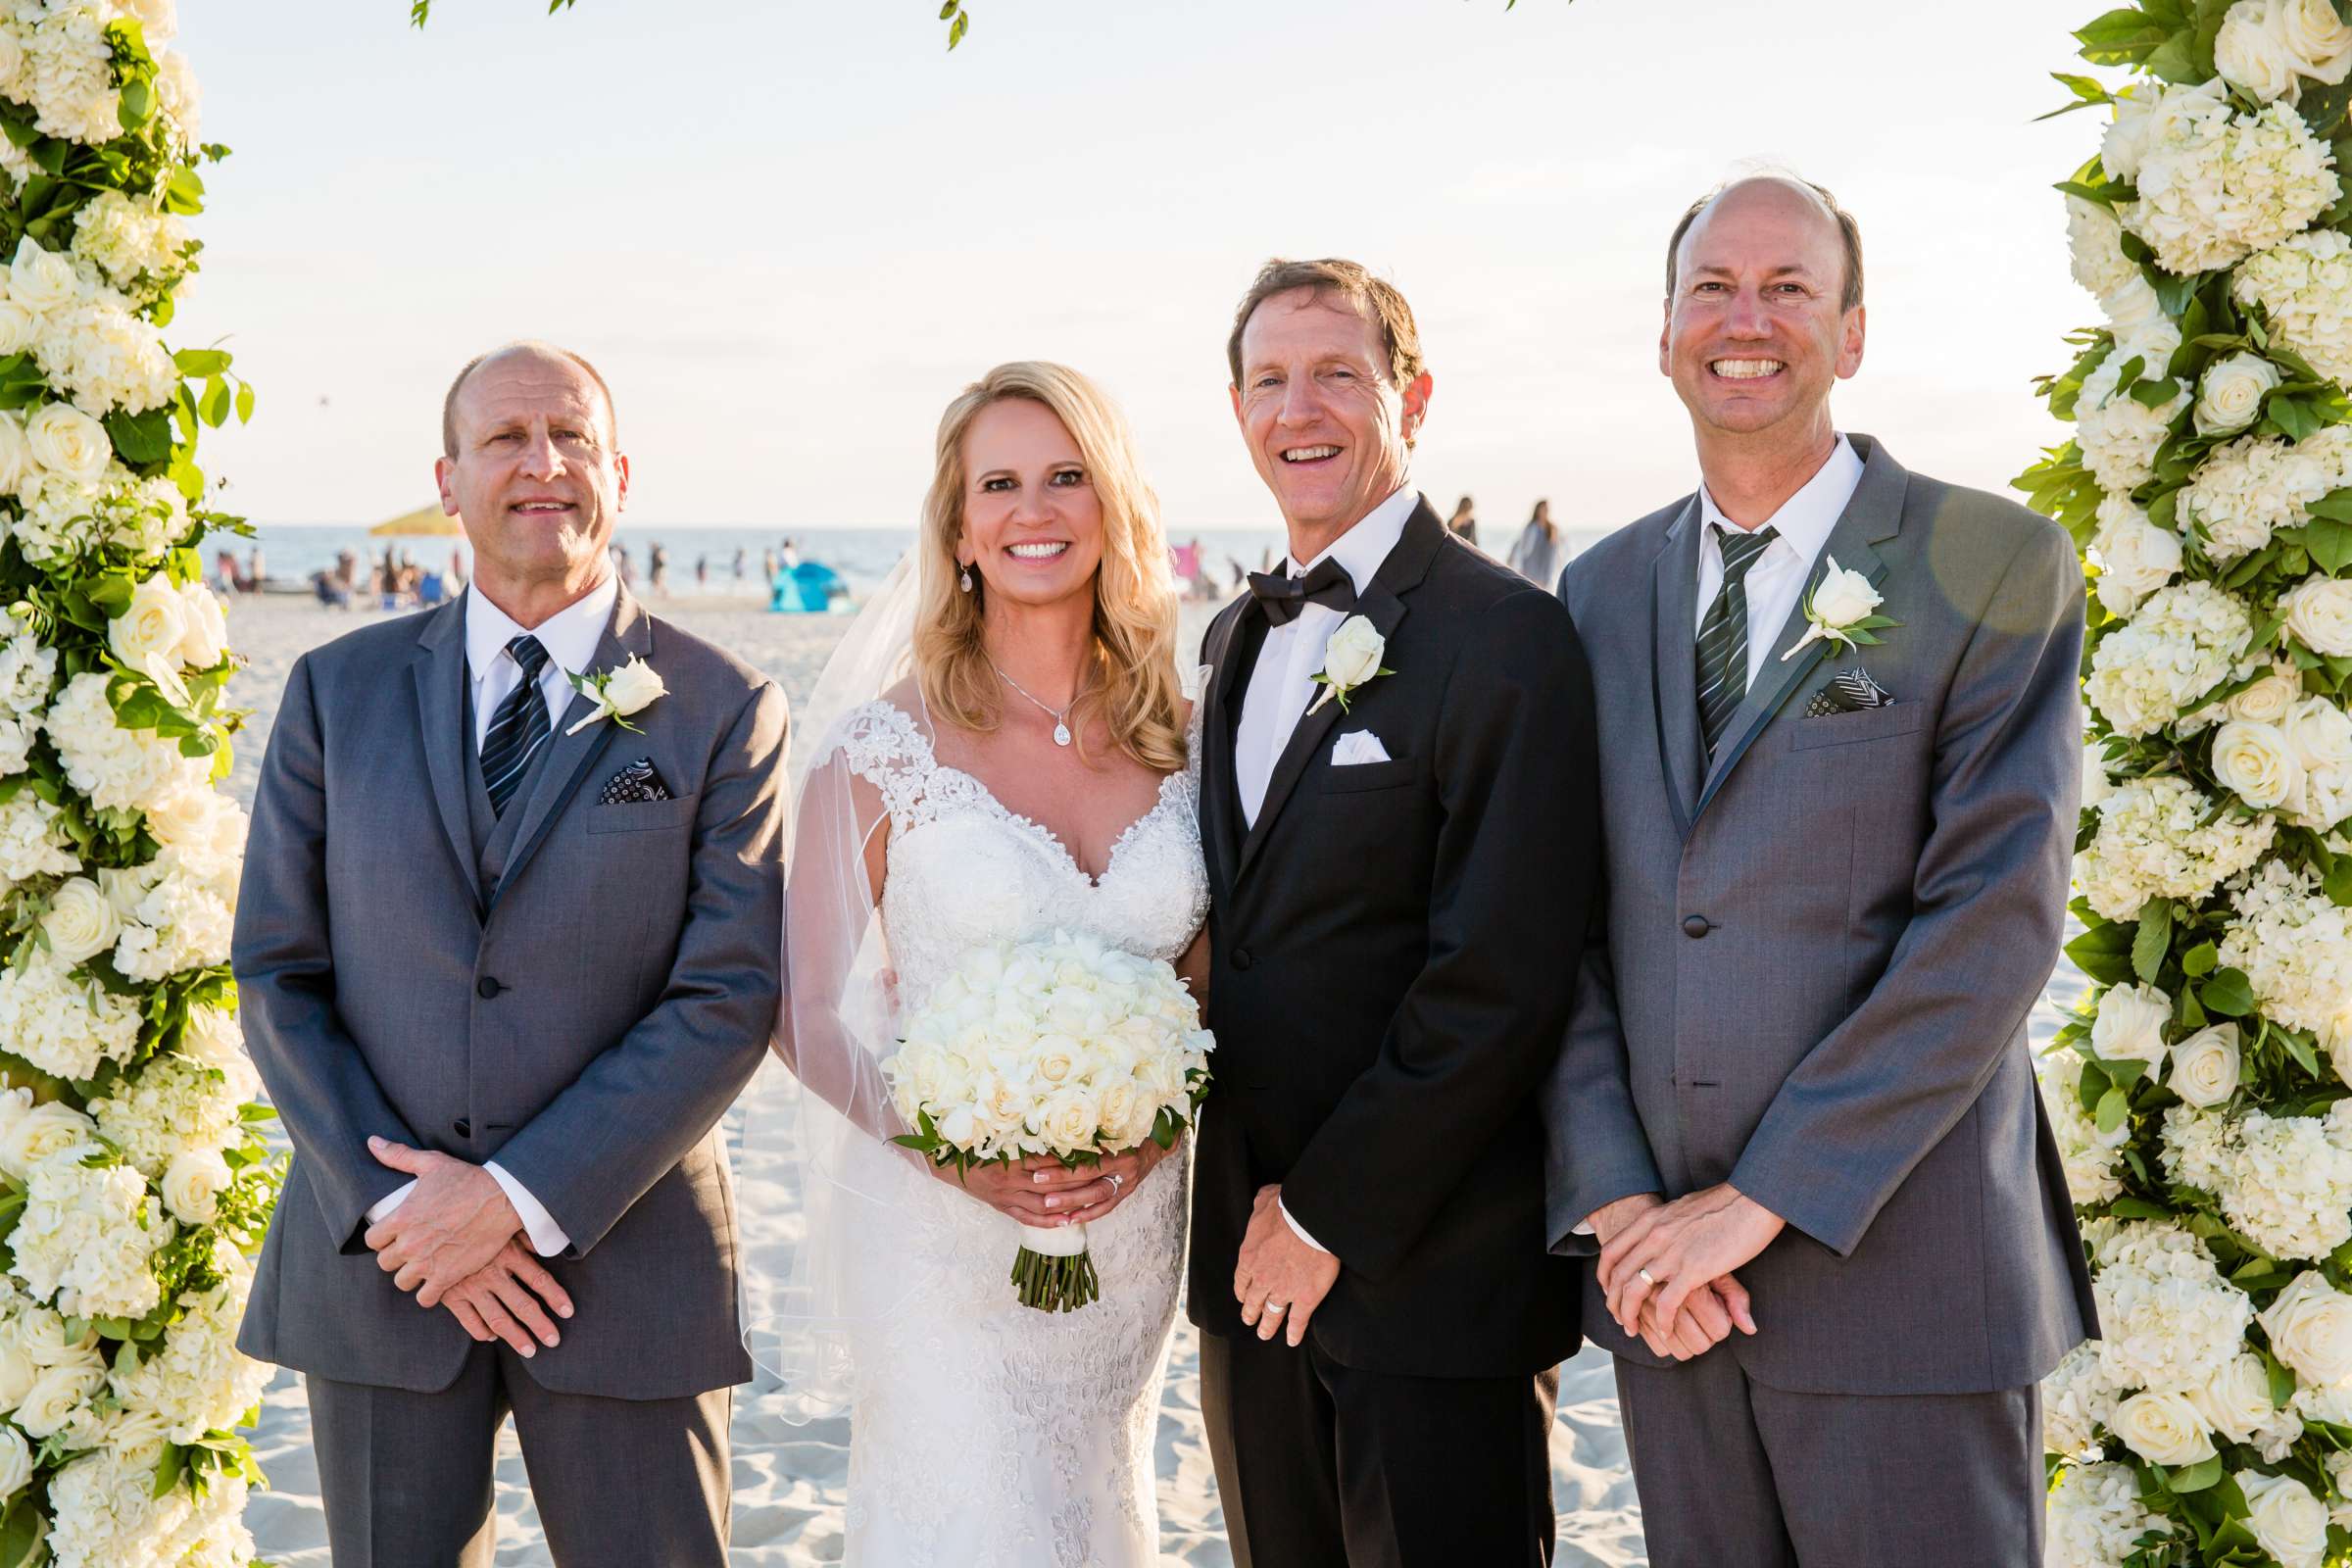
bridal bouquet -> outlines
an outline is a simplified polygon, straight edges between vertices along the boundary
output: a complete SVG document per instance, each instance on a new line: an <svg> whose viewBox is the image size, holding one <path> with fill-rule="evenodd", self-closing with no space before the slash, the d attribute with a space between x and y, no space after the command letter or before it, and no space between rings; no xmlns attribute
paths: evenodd
<svg viewBox="0 0 2352 1568"><path fill-rule="evenodd" d="M884 1067L899 1113L915 1131L895 1141L961 1173L974 1163L1051 1154L1074 1169L1139 1147L1148 1139L1170 1148L1205 1094L1212 1038L1200 1027L1197 1004L1167 962L1143 958L1058 930L1045 940L981 945L967 952L907 1023L906 1037ZM1027 1227L1010 1275L1024 1304L1044 1310L1071 1311L1100 1298L1083 1223L1053 1229Z"/></svg>

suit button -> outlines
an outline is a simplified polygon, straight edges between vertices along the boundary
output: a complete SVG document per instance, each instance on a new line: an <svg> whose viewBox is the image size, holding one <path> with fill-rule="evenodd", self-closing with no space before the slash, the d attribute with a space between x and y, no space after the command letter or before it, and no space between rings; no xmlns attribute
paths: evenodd
<svg viewBox="0 0 2352 1568"><path fill-rule="evenodd" d="M469 1139L472 1135L469 1119L461 1118L454 1123L453 1130L458 1137Z"/></svg>
<svg viewBox="0 0 2352 1568"><path fill-rule="evenodd" d="M1712 928L1710 922L1702 915L1693 914L1687 917L1681 925L1686 935L1693 939L1703 938Z"/></svg>
<svg viewBox="0 0 2352 1568"><path fill-rule="evenodd" d="M485 976L477 982L477 995L485 1000L494 1000L500 995L503 989L501 982L494 977Z"/></svg>
<svg viewBox="0 0 2352 1568"><path fill-rule="evenodd" d="M1231 960L1233 965L1236 969L1245 971L1250 968L1253 960L1251 955L1247 949L1238 948L1233 952Z"/></svg>

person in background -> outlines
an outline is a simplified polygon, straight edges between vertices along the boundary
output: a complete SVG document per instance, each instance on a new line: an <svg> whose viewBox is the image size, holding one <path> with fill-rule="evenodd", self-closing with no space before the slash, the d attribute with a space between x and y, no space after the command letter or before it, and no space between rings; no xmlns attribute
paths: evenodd
<svg viewBox="0 0 2352 1568"><path fill-rule="evenodd" d="M735 580L740 583L746 574L747 563L746 551L740 545L734 552L732 560L732 573Z"/></svg>
<svg viewBox="0 0 2352 1568"><path fill-rule="evenodd" d="M698 588L707 587L709 579L709 558L707 554L698 555L695 571Z"/></svg>
<svg viewBox="0 0 2352 1568"><path fill-rule="evenodd" d="M239 587L245 592L256 594L263 592L267 579L266 567L262 551L258 544L248 551L244 578Z"/></svg>
<svg viewBox="0 0 2352 1568"><path fill-rule="evenodd" d="M1188 597L1201 597L1201 543L1197 536L1184 545L1170 547L1173 571L1183 594Z"/></svg>
<svg viewBox="0 0 2352 1568"><path fill-rule="evenodd" d="M666 597L668 593L668 556L665 547L657 542L649 545L648 576L650 589L657 596Z"/></svg>
<svg viewBox="0 0 2352 1568"><path fill-rule="evenodd" d="M795 540L788 536L781 541L781 564L784 570L793 570L802 563Z"/></svg>
<svg viewBox="0 0 2352 1568"><path fill-rule="evenodd" d="M1554 585L1562 564L1558 531L1550 516L1547 500L1538 500L1528 522L1510 551L1508 565L1546 589Z"/></svg>
<svg viewBox="0 0 2352 1568"><path fill-rule="evenodd" d="M772 589L779 570L778 557L774 551L763 551L761 559L761 581Z"/></svg>
<svg viewBox="0 0 2352 1568"><path fill-rule="evenodd" d="M626 549L616 543L611 547L611 553L614 563L616 571L623 586L633 588L636 580L634 564Z"/></svg>
<svg viewBox="0 0 2352 1568"><path fill-rule="evenodd" d="M447 581L452 595L464 588L467 579L462 548L453 545Z"/></svg>
<svg viewBox="0 0 2352 1568"><path fill-rule="evenodd" d="M1463 495L1446 525L1447 531L1461 537L1465 542L1474 545L1478 544L1473 500L1469 495Z"/></svg>
<svg viewBox="0 0 2352 1568"><path fill-rule="evenodd" d="M217 588L224 596L233 596L243 590L244 586L232 551L222 550L217 553Z"/></svg>

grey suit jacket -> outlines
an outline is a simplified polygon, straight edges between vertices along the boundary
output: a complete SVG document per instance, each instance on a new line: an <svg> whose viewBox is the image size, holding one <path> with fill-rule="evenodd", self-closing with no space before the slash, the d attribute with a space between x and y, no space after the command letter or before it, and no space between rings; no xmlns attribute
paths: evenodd
<svg viewBox="0 0 2352 1568"><path fill-rule="evenodd" d="M1907 472L1871 437L1852 436L1865 474L1822 554L1873 579L1893 621L1880 645L1831 659L1823 642L1783 661L1805 628L1800 606L1772 636L1772 654L1704 770L1692 671L1701 512L1693 495L1618 532L1569 565L1559 585L1595 672L1609 896L1588 947L1576 1016L1546 1098L1548 1228L1555 1251L1592 1250L1572 1229L1603 1203L1644 1191L1675 1197L1726 1180L1788 1221L1788 1229L1742 1271L1762 1332L1726 1346L1757 1382L1797 1393L1982 1393L2034 1382L2094 1327L2093 1307L2068 1196L2030 1062L2026 1017L2056 962L2078 809L2082 581L2066 533L2018 505ZM1806 717L1808 698L1857 659L1896 700L1888 708ZM1586 1331L1621 1355L1655 1360L1595 1308Z"/></svg>
<svg viewBox="0 0 2352 1568"><path fill-rule="evenodd" d="M548 1208L573 1245L550 1265L577 1304L561 1343L527 1364L549 1390L637 1399L682 1396L745 1381L752 1370L738 1339L734 1196L716 1122L762 1058L778 1002L784 698L763 674L650 615L623 589L593 667L644 657L669 692L633 718L642 735L604 722L563 735L592 705L577 697L512 812L524 812L501 882L483 887L466 814L471 762L463 603L362 629L304 657L291 671L258 786L232 954L248 1044L296 1150L239 1340L247 1354L336 1380L432 1392L453 1382L472 1344L446 1309L425 1310L392 1285L363 1242L366 1211L407 1179L368 1153L370 1134L480 1163L493 1157ZM674 800L601 806L602 781L638 757L651 758Z"/></svg>

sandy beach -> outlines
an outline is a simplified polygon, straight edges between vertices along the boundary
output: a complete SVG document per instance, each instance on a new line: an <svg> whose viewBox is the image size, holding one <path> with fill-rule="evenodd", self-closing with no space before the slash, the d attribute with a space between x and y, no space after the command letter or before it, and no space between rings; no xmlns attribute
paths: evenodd
<svg viewBox="0 0 2352 1568"><path fill-rule="evenodd" d="M733 1426L733 1563L787 1568L840 1561L849 1421L797 1427L784 1422L756 1384L738 1392ZM1590 1350L1564 1366L1550 1454L1560 1528L1558 1562L1569 1568L1631 1568L1647 1562L1607 1359ZM1180 1319L1167 1378L1157 1446L1162 1562L1216 1568L1230 1563L1199 1405L1199 1361L1194 1335ZM249 1518L263 1556L290 1568L324 1568L328 1561L307 1408L299 1379L283 1373L270 1387L255 1444L271 1488L252 1502ZM231 615L233 643L252 662L230 690L253 713L239 742L231 789L248 802L287 669L304 651L376 618L285 601L244 601ZM849 617L771 616L754 603L708 600L653 608L770 672L798 705L805 699ZM786 1275L795 1221L778 1170L738 1160L750 1266L775 1279ZM511 1424L498 1447L498 1563L515 1568L553 1562L543 1542ZM2045 1040L2080 990L2081 980L2068 969L2053 981L2035 1017L2035 1038ZM773 1091L764 1072L745 1101ZM1195 609L1187 619L1204 622L1207 610ZM739 1127L744 1103L728 1119Z"/></svg>

